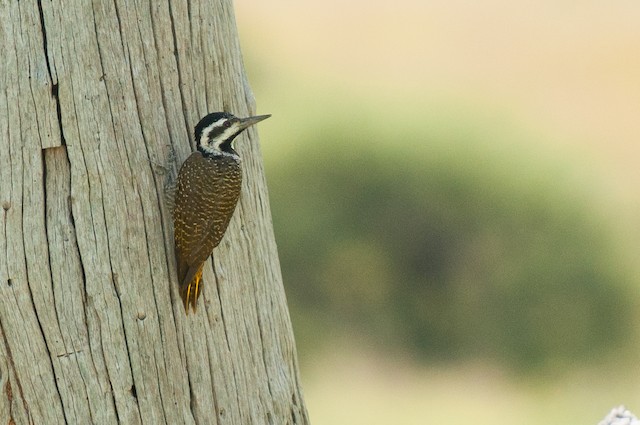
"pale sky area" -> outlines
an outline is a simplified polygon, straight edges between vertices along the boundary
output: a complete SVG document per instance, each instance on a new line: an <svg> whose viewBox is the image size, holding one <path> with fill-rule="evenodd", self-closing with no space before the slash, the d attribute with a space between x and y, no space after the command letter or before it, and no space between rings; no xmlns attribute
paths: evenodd
<svg viewBox="0 0 640 425"><path fill-rule="evenodd" d="M640 183L640 170L638 166L640 123L640 3L635 1L606 2L602 1L519 1L496 0L481 2L462 1L338 1L237 0L236 12L245 55L258 56L256 60L267 61L275 73L302 76L325 84L331 82L357 90L382 93L414 100L436 96L507 110L526 125L545 134L552 143L567 144L584 155L595 157L619 184L622 197L632 197L629 191Z"/></svg>

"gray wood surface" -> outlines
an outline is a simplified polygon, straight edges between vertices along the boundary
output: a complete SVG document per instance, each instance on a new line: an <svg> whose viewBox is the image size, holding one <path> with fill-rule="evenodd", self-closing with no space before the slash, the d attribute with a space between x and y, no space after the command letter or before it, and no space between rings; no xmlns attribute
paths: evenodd
<svg viewBox="0 0 640 425"><path fill-rule="evenodd" d="M226 0L154 1L7 1L0 2L0 275L0 424L307 424L294 343L278 261L256 128L246 131L235 146L243 158L244 177L242 198L223 241L205 267L203 292L197 314L185 315L176 284L170 212L163 200L163 185L193 149L192 128L205 113L223 109L243 117L256 109L244 73L231 2Z"/></svg>

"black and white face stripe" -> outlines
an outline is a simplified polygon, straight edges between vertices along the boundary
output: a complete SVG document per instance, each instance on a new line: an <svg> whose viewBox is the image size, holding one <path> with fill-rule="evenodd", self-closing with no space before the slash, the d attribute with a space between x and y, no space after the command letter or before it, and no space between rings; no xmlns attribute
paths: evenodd
<svg viewBox="0 0 640 425"><path fill-rule="evenodd" d="M216 148L219 148L221 144L230 139L232 139L242 130L238 128L237 119L235 122L231 119L227 118L221 118L221 119L204 128L200 140L200 144L203 146L208 146Z"/></svg>
<svg viewBox="0 0 640 425"><path fill-rule="evenodd" d="M233 149L232 142L237 135L247 128L269 117L271 115L254 116L242 119L236 117L230 114L222 112L219 112L206 115L195 127L195 139L198 145L198 150L205 155L228 155L239 159L238 155Z"/></svg>

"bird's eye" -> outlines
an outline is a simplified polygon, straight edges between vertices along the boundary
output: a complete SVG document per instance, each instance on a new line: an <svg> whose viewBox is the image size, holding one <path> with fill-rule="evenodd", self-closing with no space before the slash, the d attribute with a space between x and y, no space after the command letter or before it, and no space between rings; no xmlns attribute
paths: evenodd
<svg viewBox="0 0 640 425"><path fill-rule="evenodd" d="M229 120L225 121L224 121L223 125L225 128L229 128L231 125L231 121Z"/></svg>

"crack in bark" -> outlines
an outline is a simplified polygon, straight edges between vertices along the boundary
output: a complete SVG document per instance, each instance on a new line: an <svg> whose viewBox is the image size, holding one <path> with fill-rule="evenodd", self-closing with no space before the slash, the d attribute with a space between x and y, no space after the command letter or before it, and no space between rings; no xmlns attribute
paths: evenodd
<svg viewBox="0 0 640 425"><path fill-rule="evenodd" d="M258 301L258 297L254 297L254 301L256 312L256 317L258 328L260 340L260 345L262 349L262 360L266 377L267 375L267 386L272 400L274 399L273 395L273 391L271 385L271 380L269 376L269 369L267 365L266 356L267 351L264 342L263 325L261 317L261 313ZM252 254L250 250L248 244L246 247L246 252L248 259L248 263L251 264L253 263ZM253 275L251 280L253 288L254 293L257 293L257 284ZM244 225L240 233L245 234Z"/></svg>
<svg viewBox="0 0 640 425"><path fill-rule="evenodd" d="M171 26L172 37L173 45L173 51L175 59L176 67L178 78L178 90L180 94L180 97L182 109L182 113L184 121L186 133L190 135L189 125L187 115L186 100L185 102L183 87L183 78L182 73L180 67L180 60L176 32L175 21L172 8L171 9L172 2L169 0L168 2L169 18ZM190 17L190 2L187 2L187 5L189 16ZM191 22L190 18L189 22Z"/></svg>
<svg viewBox="0 0 640 425"><path fill-rule="evenodd" d="M84 290L81 295L83 299L82 300L84 319L84 323L89 324L88 316L87 295L86 281L87 281L86 273L82 257L82 253L78 244L77 228L73 211L73 198L71 194L72 188L72 170L70 161L68 155L66 155L67 165L69 168L68 193L67 197L68 207L68 218L75 242L77 255L78 255L78 262L80 269Z"/></svg>
<svg viewBox="0 0 640 425"><path fill-rule="evenodd" d="M158 42L158 38L155 27L155 21L153 12L153 8L154 2L149 2L149 12L151 27L153 38L153 49L156 53L156 64L158 69L161 69L161 63L159 63L159 53L162 48ZM171 127L171 120L166 119L168 110L167 105L167 100L165 94L166 93L162 76L159 72L158 75L158 82L160 87L160 91L162 106L164 112L165 120L169 134L172 134ZM176 62L176 69L177 67L177 60Z"/></svg>
<svg viewBox="0 0 640 425"><path fill-rule="evenodd" d="M84 352L84 350L75 350L73 351L64 353L56 355L57 358L65 358L69 357L73 355L74 356L76 355Z"/></svg>
<svg viewBox="0 0 640 425"><path fill-rule="evenodd" d="M102 81L104 84L109 111L109 115L111 119L111 128L115 137L116 134L117 136L115 117L111 103L112 98L110 95L109 85L103 77ZM105 70L103 58L103 53L100 41L100 37L96 36L96 41L98 56L100 64L100 74L104 77L105 73ZM92 11L94 26L94 30L97 36L98 34L97 21L95 15L95 9L92 3ZM127 158L127 163L129 164L129 168L131 171L131 164L126 145L123 150ZM122 47L123 47L123 55L124 53L124 44L121 36L120 38ZM131 70L131 61L129 58L129 67ZM122 35L122 32L119 33ZM129 56L130 59L130 53Z"/></svg>
<svg viewBox="0 0 640 425"><path fill-rule="evenodd" d="M2 323L0 317L0 331L2 334L7 354L9 358L11 367L12 367L24 407L29 417L30 415L29 410L23 393L21 384L18 377L13 359ZM20 149L15 152L10 152L10 158L15 154L20 153L20 164L22 164L20 171L22 170L21 181L24 181L24 163L22 153L23 155L22 149ZM19 192L15 195L20 197L18 205L23 209L24 197L23 191L17 191ZM14 288L11 292L13 296L15 304L18 305L18 303ZM20 220L20 227L19 231L23 234L24 233L22 224L23 220ZM10 277L8 280L8 285L13 288L13 282ZM18 114L18 118L20 130L21 130L21 125L20 114ZM12 182L14 181L13 166L11 170L12 173L11 178ZM10 141L12 139L11 134L10 127L8 127ZM9 147L11 151L12 145L10 142ZM6 221L5 223L5 235L6 233ZM10 264L7 257L7 265ZM19 97L17 101L19 105ZM25 256L25 264L26 262L26 254ZM8 248L7 250L7 255L8 257ZM26 263L25 268L26 270Z"/></svg>
<svg viewBox="0 0 640 425"><path fill-rule="evenodd" d="M29 294L29 299L32 309L35 314L35 318L39 328L40 333L40 337L44 344L48 353L48 359L52 374L54 376L53 381L59 399L61 404L61 408L65 422L68 423L59 387L55 379L55 371L52 358L52 353L47 343L46 337L38 311L36 307L32 289L30 285L28 258L26 248L28 245L28 241L24 239L27 236L24 231L25 214L29 213L24 209L24 185L21 194L21 205L22 207L21 228L23 256L25 260L26 287ZM22 181L27 182L26 168L24 165L24 146L21 151L22 155L22 161L23 165L22 170ZM41 163L43 178L45 178L44 166ZM46 201L43 200L43 204L46 212ZM46 193L45 189L43 187L43 197L45 197ZM41 155L41 161L44 161L44 155ZM20 127L22 131L22 122L20 119ZM44 223L45 228L46 230L46 223ZM19 310L21 315L23 313Z"/></svg>
<svg viewBox="0 0 640 425"><path fill-rule="evenodd" d="M189 372L190 368L189 367L189 361L188 357L186 353L186 348L188 345L185 340L186 333L182 333L182 340L185 352L184 354L185 358L186 367L185 371L187 375L187 382L189 390L189 408L194 422L196 417L195 412L195 406L194 404L196 399L191 380L191 375Z"/></svg>
<svg viewBox="0 0 640 425"><path fill-rule="evenodd" d="M109 368L106 365L106 361L105 362L105 371L108 379L107 380L110 389L109 393L111 397L117 421L117 423L122 423L119 416L118 407L115 396L115 391L113 387L113 383L109 372ZM102 341L102 327L99 318L95 309L93 309L94 319L98 325L98 329L100 336L100 341ZM106 357L104 350L104 344L99 344L101 352L102 358L106 360ZM136 402L137 404L137 397Z"/></svg>
<svg viewBox="0 0 640 425"><path fill-rule="evenodd" d="M263 328L263 324L260 315L259 304L256 296L254 300L256 311L256 317L258 324L260 343L262 354L262 361L267 379L266 378L269 394L272 400L274 399L270 376L269 375L269 369L267 365L266 356L267 351L264 342Z"/></svg>
<svg viewBox="0 0 640 425"><path fill-rule="evenodd" d="M62 161L64 161L70 175L71 170L68 156L66 146L43 149L44 166L43 170L43 185L45 192L44 204L45 212L48 211L49 192L49 167L53 164L49 164L55 154ZM58 358L67 358L73 355L75 360L77 369L84 385L85 393L85 397L87 401L89 417L93 419L93 411L87 385L87 380L83 373L83 369L78 360L77 354L83 353L85 351L76 349L72 338L70 341L72 350L55 356ZM85 278L78 247L75 226L71 212L71 206L69 203L68 208L67 224L70 224L70 229L73 234L72 238L75 240L75 251L73 254L77 255L83 281ZM61 197L66 196L68 204L70 200L71 183L70 178L65 182L57 182L54 190L59 189ZM49 236L49 221L45 220L45 229L48 246L51 247L53 242ZM55 290L53 307L58 323L62 323L61 318L55 298ZM88 324L85 303L83 301L82 310L85 324ZM88 357L95 372L95 363L91 354ZM51 256L49 254L50 273L54 272L51 266ZM63 336L63 343L66 349L67 344ZM54 278L51 274L51 282L54 283ZM59 329L61 336L63 331ZM84 298L84 294L80 295ZM58 214L62 211L57 211Z"/></svg>
<svg viewBox="0 0 640 425"><path fill-rule="evenodd" d="M82 251L78 243L77 230L74 211L73 184L73 168L69 157L67 157L69 162L69 188L70 218L76 240L80 266L83 280L83 302L85 314L85 320L87 317L87 303L88 299L87 282L87 278ZM93 211L91 207L91 181L85 174L88 190L89 206L88 210L91 217L91 223L94 223ZM84 170L88 170L83 145L79 139L79 144ZM92 224L91 229L93 233L94 241L98 242L94 227ZM78 114L75 102L72 102L74 110L74 114L77 118ZM79 135L81 134L77 120L76 121L76 129ZM73 85L70 83L71 96L74 97ZM85 323L89 323L87 320Z"/></svg>
<svg viewBox="0 0 640 425"><path fill-rule="evenodd" d="M219 305L220 305L220 312L222 327L224 333L227 346L230 353L231 351L230 342L229 340L225 318L222 299L221 296L221 285L216 271L214 259L211 254L211 264L214 276Z"/></svg>
<svg viewBox="0 0 640 425"><path fill-rule="evenodd" d="M53 365L53 354L48 345L43 326L37 309L35 305L33 293L31 289L30 285L27 284L27 288L29 292L29 296L32 303L32 306L35 313L35 317L40 331L40 335L43 342L46 348L48 355L48 359L50 367L51 367L52 375L54 375L53 382L56 389L57 394L61 404L61 408L63 416L65 423L69 423L60 390L57 380L55 378L55 369ZM29 281L28 274L27 270L27 281Z"/></svg>
<svg viewBox="0 0 640 425"><path fill-rule="evenodd" d="M113 265L111 261L112 257L109 236L104 200L104 196L102 196L102 205L103 219L105 224L106 242L109 261L114 289L118 303L122 328L124 335L124 341L133 385L136 385L136 377L133 371L133 360L131 354L131 350L129 346L129 339L130 335L127 334L127 328L124 322L124 315L122 305L121 294L119 290L118 275L113 270ZM135 398L139 416L142 418L138 398ZM102 181L100 181L101 194L105 194L102 185Z"/></svg>
<svg viewBox="0 0 640 425"><path fill-rule="evenodd" d="M158 361L155 350L153 352L154 363L155 367L155 371L156 383L158 387L158 392L160 399L160 405L164 420L165 423L168 423L167 418L167 414L166 412L162 389L164 388L160 381L160 372L158 368Z"/></svg>
<svg viewBox="0 0 640 425"><path fill-rule="evenodd" d="M149 274L151 278L152 287L151 290L158 320L159 333L162 346L166 345L163 332L160 331L161 325L161 316L159 313L159 309L154 288L154 276L151 262L151 258L149 258ZM161 402L160 404L165 422L167 424L167 417L163 395L163 387L160 382L160 374L158 368L158 361L155 350L153 350L155 360L154 364L156 367L156 381L158 386L158 390ZM146 247L148 253L152 253L151 247L149 244L149 239L146 222L147 221L143 220L143 231L144 229ZM146 217L143 200L138 196L139 201L142 212L142 216ZM166 371L167 368L166 357L162 355L162 362L164 365ZM137 192L140 193L139 187Z"/></svg>
<svg viewBox="0 0 640 425"><path fill-rule="evenodd" d="M45 58L45 61L51 85L51 95L54 100L56 107L56 113L61 140L60 142L63 146L66 145L66 139L64 135L62 119L62 110L59 95L59 83L56 79L54 82L54 75L52 71L51 63L49 57L48 46L48 42L45 22L44 11L42 5L42 0L37 0L37 4L43 41L43 50Z"/></svg>
<svg viewBox="0 0 640 425"><path fill-rule="evenodd" d="M122 27L119 8L118 7L118 2L115 0L113 0L114 8L118 25L118 30L120 35L124 34ZM120 37L121 45L123 51L123 53L125 49L124 40L122 37Z"/></svg>
<svg viewBox="0 0 640 425"><path fill-rule="evenodd" d="M43 149L41 152L42 182L43 214L43 226L45 233L45 238L47 241L46 252L48 265L48 269L52 295L53 295L53 281L51 257L49 247L49 232L47 220L48 201L47 184L47 172L46 157L50 151L49 149ZM56 369L53 363L52 351L49 345L43 328L38 310L35 304L30 283L27 286L29 290L36 317L44 343L48 351L50 364L54 377L53 381L61 404L64 419L68 424L64 402L57 380L55 379ZM60 324L60 316L56 305L54 296L53 308L56 318L58 324ZM62 336L62 330L58 328L58 330Z"/></svg>
<svg viewBox="0 0 640 425"><path fill-rule="evenodd" d="M3 221L4 233L5 262L7 274L7 282L9 287L13 286L9 267L9 249L7 231L7 217L9 209L12 207L13 193L13 184L9 184L8 196L8 200L3 202L2 209L3 207ZM14 181L14 168L12 160L13 157L11 148L13 144L9 143L9 153L8 158L9 162L8 166L10 176L9 181L13 183ZM10 116L7 116L6 136L6 140L11 141L11 129ZM7 93L8 89L5 88L5 94L4 98L7 99L7 105L8 103L8 98ZM8 104L7 109L8 111Z"/></svg>
<svg viewBox="0 0 640 425"><path fill-rule="evenodd" d="M156 189L156 197L163 225L161 227L165 249L165 256L168 276L171 284L173 275L169 262L173 252L170 248L174 244L170 240L170 229L164 229L170 224L173 213L173 203L168 206L167 197L167 185L175 184L175 179L176 169L174 149L169 139L169 150L170 148L168 172L162 185L162 195L161 197L157 179L155 173L152 173L153 178ZM175 29L172 18L170 1L167 7L172 26L172 37L174 43L175 61L175 66L178 73L178 85L181 81L175 33ZM151 28L153 36L154 46L156 52L160 51L157 32L155 26L155 19L153 19L153 9L152 2L149 3L151 22ZM160 87L162 104L163 110L166 118L168 109L163 77L159 74L158 79ZM167 128L169 135L173 134L171 127L171 120L166 119ZM180 94L182 105L184 106L183 93L179 85L178 90ZM149 159L151 158L148 145L145 143L146 152ZM172 306L175 301L173 295L174 291L170 291L170 295ZM138 101L134 85L134 95L136 98L136 107ZM168 217L164 212L165 210L164 205L169 211ZM186 126L186 118L183 107L183 117ZM156 62L158 57L156 54Z"/></svg>
<svg viewBox="0 0 640 425"><path fill-rule="evenodd" d="M106 241L107 256L109 260L109 265L111 272L111 279L118 304L120 315L120 321L124 335L123 339L125 344L131 378L134 386L136 383L136 378L133 369L133 364L131 355L131 351L129 347L129 339L130 335L127 334L127 328L124 322L124 318L122 304L121 295L118 282L118 275L114 271L112 260L109 232L109 228L107 223L106 210L104 202L104 189L101 178L98 181L100 186L102 219L105 225L104 226ZM137 397L136 400L136 406L138 410L138 415L142 418L140 411L140 407ZM95 228L93 225L92 228L95 236Z"/></svg>
<svg viewBox="0 0 640 425"><path fill-rule="evenodd" d="M5 256L5 261L7 276L7 283L8 287L12 287L12 279L10 275L9 266L8 268L9 262L9 250L7 242L8 239L7 234L7 209L3 209L3 233L5 236L4 246Z"/></svg>
<svg viewBox="0 0 640 425"><path fill-rule="evenodd" d="M12 389L10 380L8 377L5 387L5 391L7 398L8 402L9 416L9 425L14 424L15 424L15 420L13 417L13 402L12 404L13 398Z"/></svg>
<svg viewBox="0 0 640 425"><path fill-rule="evenodd" d="M32 421L30 410L26 398L25 400L23 389L17 373L16 368L11 349L9 345L1 318L0 319L0 333L2 337L3 342L11 370L13 371L13 377L17 385L21 401L27 417ZM12 393L10 383L11 376L9 376L7 381L9 385L9 392L12 396Z"/></svg>
<svg viewBox="0 0 640 425"><path fill-rule="evenodd" d="M213 255L211 255L211 264L214 276L219 305L220 305L220 314L221 316L222 328L227 346L228 352L230 353L232 352L230 344L229 335L227 328L227 324L225 320L224 310L223 305L221 294L221 284L217 275ZM234 385L237 390L238 387L238 379L236 375L236 370L235 363L231 362L233 363L232 370ZM237 405L240 406L241 405L238 391L235 391ZM241 419L244 412L240 411ZM212 388L212 393L215 393L215 388Z"/></svg>
<svg viewBox="0 0 640 425"><path fill-rule="evenodd" d="M207 352L207 356L209 360L209 365L210 365L209 369L210 377L212 385L213 407L216 414L216 424L223 420L222 416L225 409L219 407L219 403L216 391L215 390L215 383L214 374L211 365L215 364L214 360L211 355L211 351L208 343L206 344Z"/></svg>

